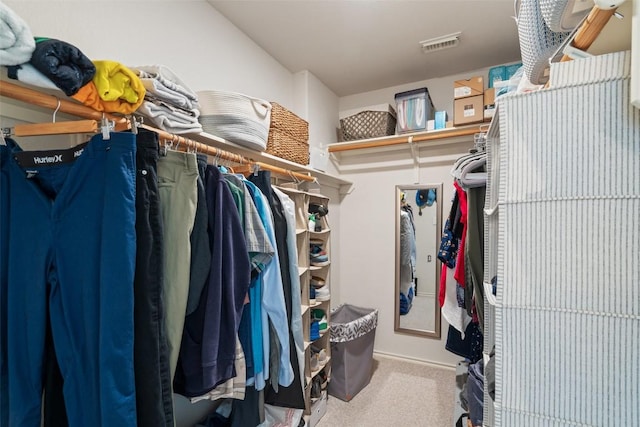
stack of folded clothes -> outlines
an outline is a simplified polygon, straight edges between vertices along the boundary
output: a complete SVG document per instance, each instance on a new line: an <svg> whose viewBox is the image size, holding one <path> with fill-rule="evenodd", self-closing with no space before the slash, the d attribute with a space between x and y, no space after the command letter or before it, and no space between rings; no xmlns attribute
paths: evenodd
<svg viewBox="0 0 640 427"><path fill-rule="evenodd" d="M124 114L130 114L138 110L144 100L146 91L141 81L133 71L118 62L106 60L97 60L93 62L96 71L92 80L80 88L78 92L71 97L99 111L110 112L116 112Z"/></svg>
<svg viewBox="0 0 640 427"><path fill-rule="evenodd" d="M77 47L65 41L42 37L34 38L26 23L4 4L0 3L0 65L7 66L7 77L35 86L62 91L68 96L100 112L131 114L139 108L145 98L145 87L135 73L118 62L102 60L93 62Z"/></svg>
<svg viewBox="0 0 640 427"><path fill-rule="evenodd" d="M23 63L28 62L35 47L35 42L28 26L18 15L0 1L0 65L11 66Z"/></svg>
<svg viewBox="0 0 640 427"><path fill-rule="evenodd" d="M161 129L174 134L197 133L204 131L198 120L200 114L197 95L182 82L168 67L160 65L131 67L140 79L146 91L144 101L137 112L146 118L152 124Z"/></svg>
<svg viewBox="0 0 640 427"><path fill-rule="evenodd" d="M8 77L29 84L44 88L62 90L66 95L71 96L92 79L95 73L95 68L91 61L76 47L60 40L43 38L34 38L27 24L14 12L5 5L0 2L0 64L6 66Z"/></svg>

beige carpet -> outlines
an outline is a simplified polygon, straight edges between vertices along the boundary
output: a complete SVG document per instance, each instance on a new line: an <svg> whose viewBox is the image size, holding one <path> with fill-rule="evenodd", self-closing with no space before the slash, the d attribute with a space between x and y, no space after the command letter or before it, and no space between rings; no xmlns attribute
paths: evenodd
<svg viewBox="0 0 640 427"><path fill-rule="evenodd" d="M327 412L317 425L321 427L452 427L455 381L455 373L453 369L439 368L415 362L374 355L374 370L370 384L361 391L348 403L329 395Z"/></svg>

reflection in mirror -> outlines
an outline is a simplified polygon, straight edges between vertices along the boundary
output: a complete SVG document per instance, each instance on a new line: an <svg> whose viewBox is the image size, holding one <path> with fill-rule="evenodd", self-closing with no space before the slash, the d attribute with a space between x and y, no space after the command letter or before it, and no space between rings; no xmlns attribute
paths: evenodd
<svg viewBox="0 0 640 427"><path fill-rule="evenodd" d="M410 334L437 338L441 336L440 325L440 309L437 298L439 286L440 270L440 263L437 257L441 236L442 204L442 183L437 184L413 185L396 185L396 240L395 331Z"/></svg>

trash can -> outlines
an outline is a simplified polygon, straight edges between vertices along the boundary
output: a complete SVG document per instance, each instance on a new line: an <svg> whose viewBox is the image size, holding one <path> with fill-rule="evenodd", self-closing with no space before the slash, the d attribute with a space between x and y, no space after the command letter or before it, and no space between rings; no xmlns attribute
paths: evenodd
<svg viewBox="0 0 640 427"><path fill-rule="evenodd" d="M331 311L330 322L331 360L331 378L328 388L329 394L342 400L348 402L370 382L372 372L373 352L378 313L377 309L364 308L345 304L337 307Z"/></svg>

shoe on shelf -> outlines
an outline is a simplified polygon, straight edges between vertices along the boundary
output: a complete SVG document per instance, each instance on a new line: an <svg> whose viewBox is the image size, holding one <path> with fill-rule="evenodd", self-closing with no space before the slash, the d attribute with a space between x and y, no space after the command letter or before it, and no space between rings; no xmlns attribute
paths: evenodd
<svg viewBox="0 0 640 427"><path fill-rule="evenodd" d="M322 383L320 378L319 377L315 377L312 382L311 389L311 400L314 402L321 398L322 396Z"/></svg>
<svg viewBox="0 0 640 427"><path fill-rule="evenodd" d="M312 309L311 312L311 320L315 322L318 322L320 331L326 331L328 328L328 324L326 314L324 310L318 309Z"/></svg>
<svg viewBox="0 0 640 427"><path fill-rule="evenodd" d="M324 216L328 214L328 209L325 205L318 203L311 202L309 205L308 212L316 215L316 219Z"/></svg>
<svg viewBox="0 0 640 427"><path fill-rule="evenodd" d="M318 301L322 302L330 300L330 291L328 287L324 286L315 290L315 300Z"/></svg>
<svg viewBox="0 0 640 427"><path fill-rule="evenodd" d="M310 341L314 341L320 338L320 325L318 321L312 321L310 325Z"/></svg>
<svg viewBox="0 0 640 427"><path fill-rule="evenodd" d="M311 346L311 348L312 358L314 355L318 362L318 369L312 369L313 371L323 368L326 364L328 360L328 356L326 351L324 348L320 348L315 346Z"/></svg>
<svg viewBox="0 0 640 427"><path fill-rule="evenodd" d="M328 256L321 246L317 244L311 243L310 246L310 264L314 266L325 266L329 264Z"/></svg>
<svg viewBox="0 0 640 427"><path fill-rule="evenodd" d="M318 222L318 219L317 219L315 214L310 214L308 218L308 230L313 232L314 231L316 230Z"/></svg>
<svg viewBox="0 0 640 427"><path fill-rule="evenodd" d="M324 390L327 388L329 380L326 370L322 370L317 377L320 378L321 385L321 389Z"/></svg>
<svg viewBox="0 0 640 427"><path fill-rule="evenodd" d="M317 294L316 289L312 286L310 286L309 293L309 303L312 304L316 304L316 300Z"/></svg>
<svg viewBox="0 0 640 427"><path fill-rule="evenodd" d="M312 374L320 370L321 368L319 357L319 353L312 353L310 357L310 369L311 367Z"/></svg>
<svg viewBox="0 0 640 427"><path fill-rule="evenodd" d="M325 280L320 277L316 276L312 276L310 282L313 287L317 289L322 287L326 284Z"/></svg>

